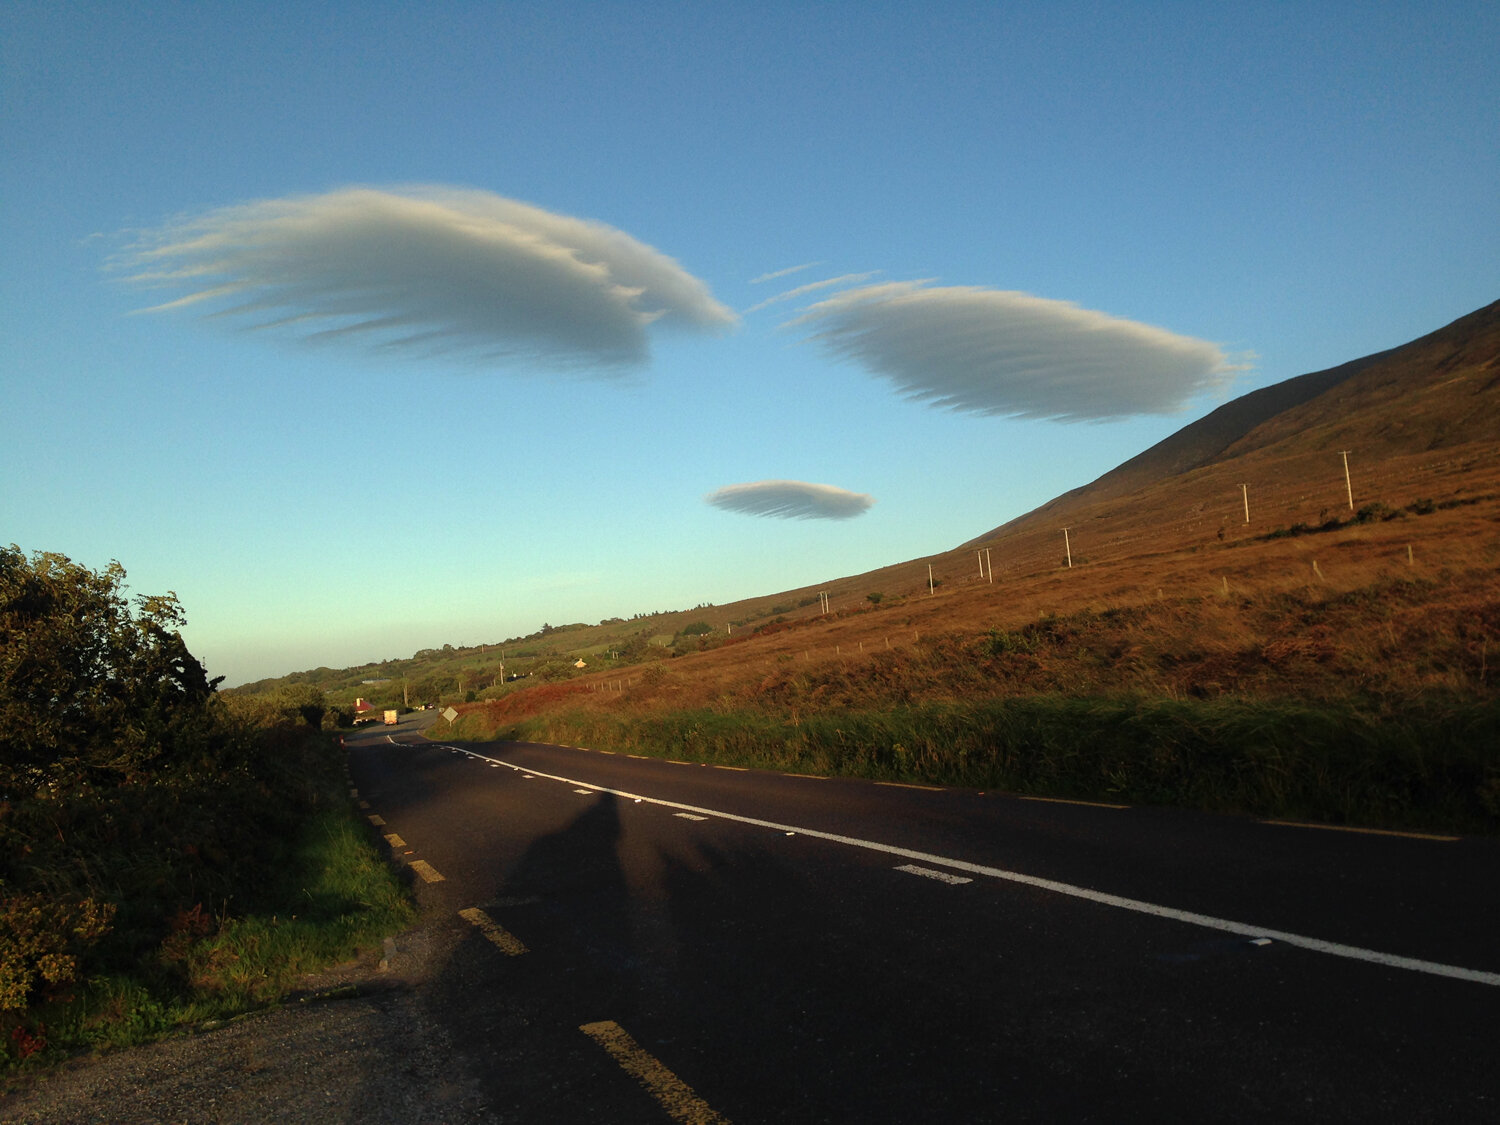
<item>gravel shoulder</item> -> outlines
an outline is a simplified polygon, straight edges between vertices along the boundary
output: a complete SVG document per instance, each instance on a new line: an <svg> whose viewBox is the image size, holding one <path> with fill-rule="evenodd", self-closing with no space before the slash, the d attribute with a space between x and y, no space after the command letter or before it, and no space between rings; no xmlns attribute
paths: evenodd
<svg viewBox="0 0 1500 1125"><path fill-rule="evenodd" d="M0 1123L7 1125L142 1125L164 1123L243 1125L343 1122L389 1125L425 1122L486 1123L506 1120L485 1107L482 1091L444 1031L425 1011L421 993L445 958L449 938L442 927L418 926L387 944L388 958L378 953L305 979L302 989L280 1007L140 1047L75 1058L47 1072L24 1077L0 1094Z"/></svg>

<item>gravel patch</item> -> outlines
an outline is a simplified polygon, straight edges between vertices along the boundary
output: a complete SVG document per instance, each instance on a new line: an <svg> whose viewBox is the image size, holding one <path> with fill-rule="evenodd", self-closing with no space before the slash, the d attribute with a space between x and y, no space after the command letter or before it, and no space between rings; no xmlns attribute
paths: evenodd
<svg viewBox="0 0 1500 1125"><path fill-rule="evenodd" d="M384 959L368 958L307 979L301 992L280 1007L144 1046L73 1059L47 1072L25 1078L0 1095L0 1124L23 1125L242 1125L359 1122L363 1125L415 1125L422 1122L473 1125L504 1120L486 1107L480 1087L443 1029L424 1013L420 991L443 956L431 929L418 929L401 936Z"/></svg>

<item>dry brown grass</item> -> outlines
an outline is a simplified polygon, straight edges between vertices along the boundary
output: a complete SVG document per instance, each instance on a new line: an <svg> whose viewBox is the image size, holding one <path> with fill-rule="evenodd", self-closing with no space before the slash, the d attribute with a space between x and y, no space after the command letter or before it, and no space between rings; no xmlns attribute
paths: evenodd
<svg viewBox="0 0 1500 1125"><path fill-rule="evenodd" d="M1101 478L956 550L819 585L693 612L716 628L699 652L517 691L465 710L452 737L526 736L743 765L1151 802L1368 824L1465 826L1491 832L1500 821L1500 697L1492 668L1500 636L1500 302L1410 346L1239 399ZM1351 505L1341 450L1350 450Z"/></svg>
<svg viewBox="0 0 1500 1125"><path fill-rule="evenodd" d="M981 577L972 548L828 583L832 612L823 616L816 601L755 634L753 622L716 647L653 665L616 670L519 692L481 706L494 724L560 707L632 714L719 705L772 710L885 705L1041 692L1321 698L1382 697L1438 692L1472 699L1494 693L1500 643L1500 469L1499 447L1465 450L1462 475L1449 472L1451 458L1397 467L1378 500L1393 510L1429 498L1437 510L1289 538L1261 538L1269 531L1338 514L1322 500L1288 487L1285 504L1254 523L1216 533L1223 520L1153 521L1144 500L1081 521L1071 570L1031 531L991 541L994 581ZM797 600L811 589L702 611L717 626ZM992 653L991 633L1031 636L1030 652ZM925 589L929 562L941 583L932 594ZM872 591L885 595L877 608L865 598Z"/></svg>

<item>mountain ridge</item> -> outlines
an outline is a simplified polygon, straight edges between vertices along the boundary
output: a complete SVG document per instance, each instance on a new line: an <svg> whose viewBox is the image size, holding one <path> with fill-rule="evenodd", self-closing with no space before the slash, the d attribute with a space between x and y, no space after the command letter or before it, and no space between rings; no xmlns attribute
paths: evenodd
<svg viewBox="0 0 1500 1125"><path fill-rule="evenodd" d="M1197 470L1218 465L1323 431L1350 439L1376 439L1372 448L1381 452L1418 452L1422 442L1428 450L1461 443L1450 411L1439 409L1417 413L1430 424L1415 428L1401 420L1386 419L1350 426L1351 416L1391 405L1396 399L1424 399L1435 389L1467 377L1475 383L1474 396L1489 395L1462 423L1470 433L1492 419L1500 433L1500 402L1493 393L1500 381L1500 301L1496 301L1408 343L1252 391L1223 405L1085 485L1075 488L961 545L972 547L1090 504L1120 498Z"/></svg>

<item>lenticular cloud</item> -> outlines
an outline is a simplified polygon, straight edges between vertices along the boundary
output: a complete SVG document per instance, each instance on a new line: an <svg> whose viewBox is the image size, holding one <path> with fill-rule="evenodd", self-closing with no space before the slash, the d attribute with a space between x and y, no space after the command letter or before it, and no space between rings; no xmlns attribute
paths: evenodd
<svg viewBox="0 0 1500 1125"><path fill-rule="evenodd" d="M862 514L875 503L873 497L828 485L784 480L772 480L724 486L704 498L708 503L723 510L750 515L788 519L849 519Z"/></svg>
<svg viewBox="0 0 1500 1125"><path fill-rule="evenodd" d="M152 311L204 304L216 315L259 328L280 329L308 342L354 341L402 354L566 366L636 364L648 358L647 327L656 323L712 332L731 328L737 318L712 296L707 286L660 252L605 224L559 215L484 191L422 186L396 192L357 187L323 194L260 201L210 212L146 234L124 261L134 281L192 290Z"/></svg>
<svg viewBox="0 0 1500 1125"><path fill-rule="evenodd" d="M1223 385L1235 370L1219 346L1152 326L1021 293L970 287L929 287L919 282L895 282L852 288L811 306L792 322L833 355L852 360L890 381L907 397L960 412L1069 421L1102 421L1143 414L1167 414L1182 409L1194 395Z"/></svg>

